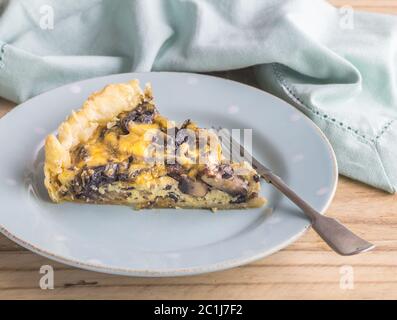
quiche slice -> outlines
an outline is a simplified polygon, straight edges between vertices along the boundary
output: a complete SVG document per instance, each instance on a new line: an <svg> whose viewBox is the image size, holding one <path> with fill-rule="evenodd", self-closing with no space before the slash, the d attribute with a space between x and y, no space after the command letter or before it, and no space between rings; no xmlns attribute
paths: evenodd
<svg viewBox="0 0 397 320"><path fill-rule="evenodd" d="M127 83L107 85L102 91L92 94L80 110L71 114L59 127L57 136L51 134L45 140L45 185L51 199L55 202L70 201L103 204L126 204L137 208L168 207L222 209L260 207L265 203L265 199L259 196L260 187L259 177L254 169L246 162L236 163L227 161L223 155L217 135L210 130L198 128L190 119L178 126L159 114L154 104L150 84L142 92L136 79Z"/></svg>

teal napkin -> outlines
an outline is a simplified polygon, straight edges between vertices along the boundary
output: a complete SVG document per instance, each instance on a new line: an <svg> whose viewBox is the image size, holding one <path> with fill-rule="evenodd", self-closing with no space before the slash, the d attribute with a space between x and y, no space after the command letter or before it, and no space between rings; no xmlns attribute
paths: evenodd
<svg viewBox="0 0 397 320"><path fill-rule="evenodd" d="M105 0L66 1L55 0L0 1L0 95L16 102L20 102L49 89L81 79L121 72L163 70L202 72L228 70L254 66L256 76L262 88L289 101L312 119L325 133L336 151L340 173L393 193L397 187L397 126L395 120L397 116L397 72L396 63L397 17L377 14L354 12L348 7L336 9L324 1L302 0Z"/></svg>

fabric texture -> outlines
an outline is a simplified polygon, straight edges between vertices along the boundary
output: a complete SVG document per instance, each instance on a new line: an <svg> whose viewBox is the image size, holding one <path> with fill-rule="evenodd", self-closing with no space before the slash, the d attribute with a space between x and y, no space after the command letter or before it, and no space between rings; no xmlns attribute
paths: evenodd
<svg viewBox="0 0 397 320"><path fill-rule="evenodd" d="M0 95L18 103L49 89L82 79L116 73L135 71L174 71L203 72L229 70L254 66L255 74L262 88L290 102L311 118L325 133L336 152L340 173L393 193L397 187L397 122L396 59L397 17L377 14L353 12L348 8L338 9L321 0L99 0L71 1L49 0L0 0Z"/></svg>

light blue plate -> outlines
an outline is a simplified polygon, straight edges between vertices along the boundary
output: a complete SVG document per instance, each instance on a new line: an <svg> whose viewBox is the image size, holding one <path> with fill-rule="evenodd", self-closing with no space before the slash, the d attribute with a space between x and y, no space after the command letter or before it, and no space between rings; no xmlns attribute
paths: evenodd
<svg viewBox="0 0 397 320"><path fill-rule="evenodd" d="M337 182L337 168L334 154L327 140L316 126L307 118L285 102L260 90L235 82L213 77L194 74L172 73L130 73L110 76L83 81L56 89L36 97L20 105L0 120L0 142L2 154L0 158L0 229L7 237L30 250L54 260L78 267L101 272L138 276L170 276L195 274L225 269L248 263L277 251L294 241L308 228L309 222L293 204L269 185L262 183L262 194L269 199L267 208L245 210L212 212L204 210L188 210L158 209L138 211L122 206L85 205L68 203L59 205L50 202L43 185L43 143L46 135L54 131L73 109L78 109L90 94L110 83L123 82L136 78L143 83L152 82L155 98L160 112L169 118L179 121L192 118L203 127L220 126L228 128L253 128L253 142L254 156L271 168L316 209L322 212L326 210L334 194Z"/></svg>

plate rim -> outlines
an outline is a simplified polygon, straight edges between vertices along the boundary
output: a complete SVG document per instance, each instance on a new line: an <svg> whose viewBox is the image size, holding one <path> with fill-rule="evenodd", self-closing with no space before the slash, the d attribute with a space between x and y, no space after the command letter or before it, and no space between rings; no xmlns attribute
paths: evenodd
<svg viewBox="0 0 397 320"><path fill-rule="evenodd" d="M93 263L83 262L58 255L42 249L16 236L0 224L0 232L12 241L25 248L48 259L74 267L86 270L103 273L127 276L154 277L188 276L207 273L224 270L244 265L271 255L290 245L307 232L311 225L309 221L303 230L274 247L246 258L235 258L219 263L210 264L205 266L185 268L176 268L172 270L148 270L129 268L112 267ZM141 74L174 74L190 76L194 75L205 78L215 78L219 80L231 82L243 86L259 91L263 94L268 95L280 101L285 105L292 110L297 110L294 106L282 99L263 90L253 86L237 81L220 77L215 75L199 74L201 73L158 71L153 72L132 72L112 74L104 76L90 78L66 84L49 90L31 98L16 106L2 117L0 123L11 113L27 102L34 100L51 91L66 88L72 85L77 85L97 79L102 79L114 76L128 75L132 74L137 77ZM298 110L300 114L306 123L314 129L325 144L329 153L332 166L333 185L327 201L319 212L323 214L327 211L335 195L338 183L338 166L335 153L328 139L318 126L305 114L302 111Z"/></svg>

